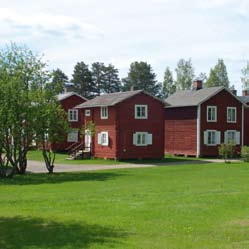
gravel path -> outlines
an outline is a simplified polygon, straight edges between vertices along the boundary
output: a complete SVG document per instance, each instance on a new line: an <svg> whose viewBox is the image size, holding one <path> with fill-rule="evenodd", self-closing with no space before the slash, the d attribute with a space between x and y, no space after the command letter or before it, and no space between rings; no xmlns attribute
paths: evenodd
<svg viewBox="0 0 249 249"><path fill-rule="evenodd" d="M140 168L151 167L155 167L155 165L133 164L123 164L109 165L105 165L83 164L79 165L71 164L56 164L54 168L54 172L68 172L83 171L100 170L113 169L132 168ZM44 163L43 162L35 161L28 161L28 165L27 170L28 172L37 173L47 173L47 170Z"/></svg>
<svg viewBox="0 0 249 249"><path fill-rule="evenodd" d="M54 170L54 172L68 172L83 171L100 170L113 169L134 168L145 168L149 167L168 166L172 166L188 164L199 164L224 162L224 160L218 159L210 159L206 160L202 160L198 161L195 160L191 161L175 162L147 164L131 164L127 163L127 164L105 165L97 165L83 164L79 165L71 164L56 164ZM28 172L37 173L47 173L47 171L44 163L43 162L35 161L28 161L28 165L27 170ZM240 160L231 160L234 162L238 162Z"/></svg>

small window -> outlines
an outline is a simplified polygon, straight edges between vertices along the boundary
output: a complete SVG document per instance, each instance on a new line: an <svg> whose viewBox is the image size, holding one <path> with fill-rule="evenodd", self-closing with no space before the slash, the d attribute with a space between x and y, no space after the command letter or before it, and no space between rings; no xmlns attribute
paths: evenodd
<svg viewBox="0 0 249 249"><path fill-rule="evenodd" d="M204 132L204 144L210 146L214 146L218 144L220 144L220 132L215 130L207 130L205 131Z"/></svg>
<svg viewBox="0 0 249 249"><path fill-rule="evenodd" d="M227 122L230 123L236 123L236 107L227 107Z"/></svg>
<svg viewBox="0 0 249 249"><path fill-rule="evenodd" d="M147 105L135 105L135 118L138 119L147 119L148 115L148 109Z"/></svg>
<svg viewBox="0 0 249 249"><path fill-rule="evenodd" d="M85 110L85 116L90 116L91 114L91 110Z"/></svg>
<svg viewBox="0 0 249 249"><path fill-rule="evenodd" d="M68 142L78 142L78 130L71 130L68 132L67 141Z"/></svg>
<svg viewBox="0 0 249 249"><path fill-rule="evenodd" d="M137 132L133 134L133 144L137 146L143 146L152 145L152 134L150 134L147 132Z"/></svg>
<svg viewBox="0 0 249 249"><path fill-rule="evenodd" d="M101 107L101 119L108 119L108 107Z"/></svg>
<svg viewBox="0 0 249 249"><path fill-rule="evenodd" d="M108 132L101 132L99 133L98 134L98 144L105 146L108 146L109 142Z"/></svg>
<svg viewBox="0 0 249 249"><path fill-rule="evenodd" d="M215 106L207 106L207 122L216 122L217 120L217 107Z"/></svg>
<svg viewBox="0 0 249 249"><path fill-rule="evenodd" d="M76 109L69 109L68 112L68 121L73 122L77 122L78 120L78 110Z"/></svg>

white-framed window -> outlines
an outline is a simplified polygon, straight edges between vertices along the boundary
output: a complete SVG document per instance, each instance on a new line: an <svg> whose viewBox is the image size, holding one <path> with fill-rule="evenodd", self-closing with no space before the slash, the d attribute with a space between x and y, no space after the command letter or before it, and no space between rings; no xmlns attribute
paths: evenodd
<svg viewBox="0 0 249 249"><path fill-rule="evenodd" d="M240 143L240 132L235 130L228 130L224 132L224 143L226 144L230 142L232 142L236 145L239 145Z"/></svg>
<svg viewBox="0 0 249 249"><path fill-rule="evenodd" d="M147 132L137 132L133 134L133 145L138 146L143 146L152 145L152 134L151 134Z"/></svg>
<svg viewBox="0 0 249 249"><path fill-rule="evenodd" d="M98 134L98 144L99 144L103 146L107 146L109 145L109 141L108 132L101 132L99 133Z"/></svg>
<svg viewBox="0 0 249 249"><path fill-rule="evenodd" d="M67 142L78 142L78 130L77 129L73 129L69 131L67 137Z"/></svg>
<svg viewBox="0 0 249 249"><path fill-rule="evenodd" d="M90 116L91 114L91 110L87 109L85 111L85 116Z"/></svg>
<svg viewBox="0 0 249 249"><path fill-rule="evenodd" d="M101 119L108 119L108 107L100 107L101 117Z"/></svg>
<svg viewBox="0 0 249 249"><path fill-rule="evenodd" d="M227 107L227 122L230 123L236 123L236 119L237 111L236 107Z"/></svg>
<svg viewBox="0 0 249 249"><path fill-rule="evenodd" d="M77 122L78 120L78 110L76 109L69 109L68 112L68 121L73 122Z"/></svg>
<svg viewBox="0 0 249 249"><path fill-rule="evenodd" d="M217 120L217 107L215 106L207 106L207 122L216 122Z"/></svg>
<svg viewBox="0 0 249 249"><path fill-rule="evenodd" d="M220 131L214 130L207 130L205 131L204 132L204 144L210 146L215 146L219 144L220 144Z"/></svg>
<svg viewBox="0 0 249 249"><path fill-rule="evenodd" d="M147 119L148 117L148 106L146 105L135 105L135 119Z"/></svg>

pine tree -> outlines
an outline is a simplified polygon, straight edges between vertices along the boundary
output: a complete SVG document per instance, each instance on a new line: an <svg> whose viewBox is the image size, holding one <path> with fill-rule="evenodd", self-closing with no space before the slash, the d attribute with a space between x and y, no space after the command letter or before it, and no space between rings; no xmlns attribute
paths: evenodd
<svg viewBox="0 0 249 249"><path fill-rule="evenodd" d="M93 84L91 71L89 70L88 65L87 65L83 62L79 62L75 65L74 70L72 77L72 81L74 84L75 91L81 95L87 98L92 98L95 94L94 84Z"/></svg>
<svg viewBox="0 0 249 249"><path fill-rule="evenodd" d="M118 69L117 69L111 64L110 64L106 67L105 68L104 83L101 90L106 93L119 92L121 89L121 84L118 73Z"/></svg>
<svg viewBox="0 0 249 249"><path fill-rule="evenodd" d="M59 93L63 92L64 86L67 81L68 81L68 77L67 76L63 71L58 68L55 70L53 70L52 75L52 79L51 84L50 84L46 86L51 88L51 90L52 90L58 94Z"/></svg>
<svg viewBox="0 0 249 249"><path fill-rule="evenodd" d="M176 79L175 83L177 90L187 90L191 89L192 84L194 77L194 68L193 68L191 59L190 59L186 61L184 59L180 59L175 70L176 72Z"/></svg>
<svg viewBox="0 0 249 249"><path fill-rule="evenodd" d="M249 60L246 65L241 71L242 75L241 80L243 89L245 90L249 90Z"/></svg>
<svg viewBox="0 0 249 249"><path fill-rule="evenodd" d="M206 87L221 86L223 86L229 88L229 81L226 67L224 63L223 59L218 59L218 62L213 69L211 67L210 71L209 78L208 78L206 83Z"/></svg>
<svg viewBox="0 0 249 249"><path fill-rule="evenodd" d="M102 93L102 89L105 83L105 72L106 68L104 64L105 63L96 62L92 64L91 68L92 80L94 87L94 92L96 95L100 95Z"/></svg>
<svg viewBox="0 0 249 249"><path fill-rule="evenodd" d="M169 68L170 67L167 67L164 74L163 89L163 91L162 95L165 99L166 98L170 95L174 93L176 91L176 87L174 83L172 73Z"/></svg>
<svg viewBox="0 0 249 249"><path fill-rule="evenodd" d="M151 65L146 62L135 62L131 63L127 78L122 79L123 84L123 88L125 91L133 89L136 90L144 90L151 94L155 96L157 96L160 94L161 86L157 81L156 79L156 75L153 71Z"/></svg>

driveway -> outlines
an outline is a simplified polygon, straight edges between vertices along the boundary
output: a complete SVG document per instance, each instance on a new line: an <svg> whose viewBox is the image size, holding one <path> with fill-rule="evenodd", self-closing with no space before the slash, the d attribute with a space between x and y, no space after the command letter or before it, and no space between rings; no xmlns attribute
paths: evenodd
<svg viewBox="0 0 249 249"><path fill-rule="evenodd" d="M205 160L199 160L176 162L167 162L148 164L130 164L128 163L112 165L97 165L83 164L79 165L71 164L56 164L54 168L54 172L67 172L84 171L101 170L114 169L135 168L145 168L149 167L168 166L173 166L191 164L195 164L216 163L220 163L224 162L224 160L218 159L207 159ZM44 162L34 161L28 161L28 165L27 170L28 172L37 173L47 173L47 170L45 166ZM234 162L239 162L239 160L230 160Z"/></svg>

